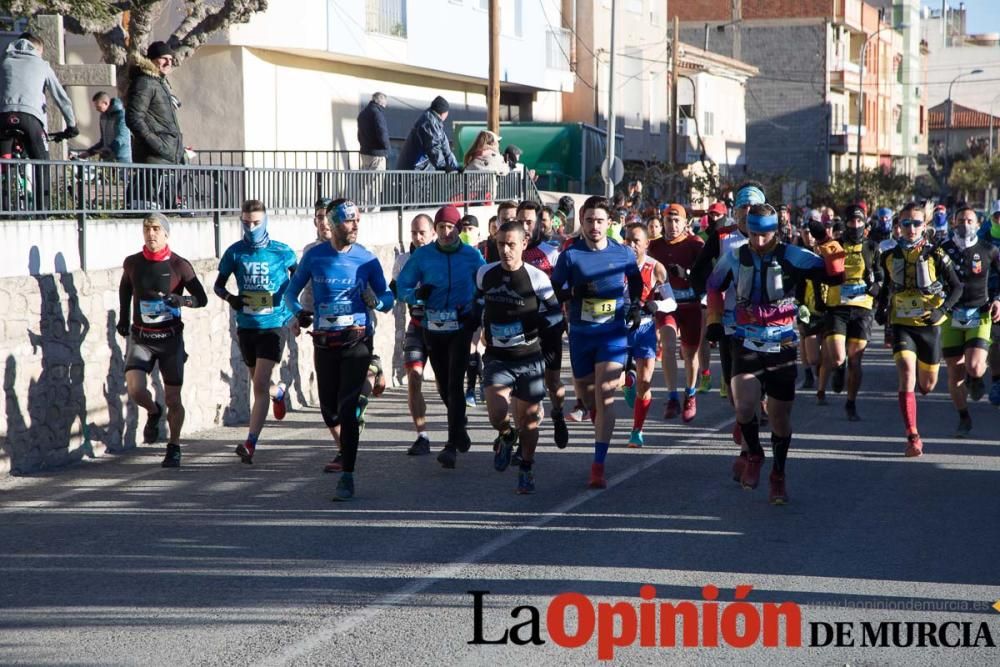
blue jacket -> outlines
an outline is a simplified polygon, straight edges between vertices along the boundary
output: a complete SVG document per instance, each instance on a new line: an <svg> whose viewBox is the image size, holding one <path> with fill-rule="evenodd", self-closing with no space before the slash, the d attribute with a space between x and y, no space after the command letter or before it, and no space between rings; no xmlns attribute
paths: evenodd
<svg viewBox="0 0 1000 667"><path fill-rule="evenodd" d="M477 316L477 306L475 302L475 280L478 269L486 263L477 249L462 243L456 251L443 251L436 241L414 251L396 280L397 298L411 305L426 305L423 318L424 327L430 331L446 331L448 329L434 326L435 314L454 312L458 321L465 323ZM419 299L416 294L418 283L422 291L430 287L430 293L426 300Z"/></svg>
<svg viewBox="0 0 1000 667"><path fill-rule="evenodd" d="M124 106L119 98L113 98L107 110L101 114L99 123L100 129L100 139L95 145L89 148L88 152L95 154L106 153L107 159L112 159L116 162L128 163L132 162L131 135L126 124Z"/></svg>
<svg viewBox="0 0 1000 667"><path fill-rule="evenodd" d="M381 157L387 156L390 148L390 138L383 108L373 100L361 112L357 118L358 128L357 135L360 146L360 154Z"/></svg>
<svg viewBox="0 0 1000 667"><path fill-rule="evenodd" d="M431 171L435 170L454 171L459 167L456 157L453 153L441 118L432 109L426 109L411 129L399 156L396 167L399 170L410 170Z"/></svg>

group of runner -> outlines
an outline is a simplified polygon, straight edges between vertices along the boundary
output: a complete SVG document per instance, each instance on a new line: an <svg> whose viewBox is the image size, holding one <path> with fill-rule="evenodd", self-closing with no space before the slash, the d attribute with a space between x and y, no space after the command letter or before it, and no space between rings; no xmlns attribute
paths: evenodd
<svg viewBox="0 0 1000 667"><path fill-rule="evenodd" d="M480 377L490 424L495 430L493 465L499 471L518 466L517 494L535 492L534 463L546 394L550 401L554 444L563 449L569 441L561 377L564 337L567 341L577 404L570 413L593 422L593 453L588 485L604 489L606 459L615 429L615 399L621 385L633 416L628 446L642 448L656 359L662 359L668 394L663 418L696 419L696 393L710 389L709 350L718 347L722 370L721 395L731 401L737 419L732 438L742 448L732 466L733 478L748 490L758 487L765 458L759 427L770 421L772 456L768 495L774 505L788 502L785 467L792 438L791 416L800 350L807 369L804 387L817 386L817 400L823 404L829 377L837 393L847 386L846 417L858 421L857 398L862 379L862 359L874 321L887 325L899 376L898 395L909 457L924 451L917 427L915 391L933 390L942 354L947 363L949 390L959 413L959 436L972 431L967 403L986 394L985 373L992 367L991 401L1000 405L1000 361L992 331L1000 328L1000 213L981 231L975 211L961 206L951 217L951 233L943 237L926 229L923 207L911 203L897 213L881 208L870 221L863 206L848 207L841 230L823 215L809 215L800 230L790 229L785 207L772 208L758 183L745 183L729 205L713 203L695 233L683 206L672 204L646 219L627 218L605 197L589 197L579 210L576 234L563 239L556 225L568 217L531 201L502 203L486 240L476 244L477 220L449 205L410 221L411 248L398 256L388 282L376 256L356 242L362 213L347 199L319 200L314 218L318 238L298 258L292 248L269 238L265 204L247 200L240 214L244 237L224 252L213 291L236 311L236 337L254 387L249 431L235 451L243 463L252 464L270 404L277 420L284 417L286 386L271 380L287 335L311 335L321 411L338 453L323 469L340 474L334 499L352 499L359 438L368 396L385 388L380 365L373 351L374 311L389 312L398 299L409 310L402 348L408 405L417 437L406 452L413 457L432 453L423 389L423 366L432 365L438 394L446 409L447 435L436 461L449 470L471 446L466 410L477 403L470 384ZM207 298L189 263L169 251L169 220L155 213L144 220L144 251L125 260L118 331L129 339L126 366L129 396L148 413L143 440L155 443L164 415L170 428L164 467L179 466L184 352L180 308L205 306ZM164 381L166 406L154 403L145 378L158 360Z"/></svg>

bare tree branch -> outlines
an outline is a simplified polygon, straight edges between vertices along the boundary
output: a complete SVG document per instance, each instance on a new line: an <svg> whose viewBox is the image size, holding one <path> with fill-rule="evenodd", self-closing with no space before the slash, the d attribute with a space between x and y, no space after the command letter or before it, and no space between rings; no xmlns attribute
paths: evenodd
<svg viewBox="0 0 1000 667"><path fill-rule="evenodd" d="M268 0L225 0L217 11L211 12L206 9L204 3L193 3L201 6L200 10L192 10L192 14L188 16L174 32L168 42L180 62L190 55L200 46L206 42L211 35L234 24L246 23L254 13L266 11L268 4ZM204 16L195 22L190 18L197 11L204 11Z"/></svg>

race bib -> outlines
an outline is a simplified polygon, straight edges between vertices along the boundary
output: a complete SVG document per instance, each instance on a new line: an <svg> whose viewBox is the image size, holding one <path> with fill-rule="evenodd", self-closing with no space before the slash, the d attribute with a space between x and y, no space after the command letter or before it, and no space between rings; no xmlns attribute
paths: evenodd
<svg viewBox="0 0 1000 667"><path fill-rule="evenodd" d="M581 312L581 319L586 322L597 323L606 323L614 319L616 310L616 299L607 299L585 298L582 303Z"/></svg>
<svg viewBox="0 0 1000 667"><path fill-rule="evenodd" d="M457 312L456 310L435 310L427 309L426 314L427 330L434 332L444 332L457 331L459 327Z"/></svg>
<svg viewBox="0 0 1000 667"><path fill-rule="evenodd" d="M842 285L840 289L841 305L853 305L864 302L868 296L867 293L867 285L863 284L848 284Z"/></svg>
<svg viewBox="0 0 1000 667"><path fill-rule="evenodd" d="M951 321L952 327L959 329L974 329L979 327L981 323L981 315L979 307L973 307L965 308L957 307L952 310L951 317Z"/></svg>
<svg viewBox="0 0 1000 667"><path fill-rule="evenodd" d="M781 351L782 342L787 336L786 332L779 328L752 326L738 327L737 334L742 334L744 338L743 346L747 349L757 352L766 353L776 353Z"/></svg>
<svg viewBox="0 0 1000 667"><path fill-rule="evenodd" d="M140 315L141 319L144 324L157 324L172 321L180 312L172 308L161 299L154 300L140 300L139 304L140 308Z"/></svg>
<svg viewBox="0 0 1000 667"><path fill-rule="evenodd" d="M921 295L903 294L896 294L894 297L894 305L895 317L903 319L920 319L925 315L926 311Z"/></svg>
<svg viewBox="0 0 1000 667"><path fill-rule="evenodd" d="M317 306L317 317L314 329L332 331L336 331L351 327L356 326L355 318L351 302L341 302L337 303L321 304Z"/></svg>
<svg viewBox="0 0 1000 667"><path fill-rule="evenodd" d="M274 309L274 297L270 292L262 291L247 291L240 292L245 304L243 311L246 314L255 314L260 315L273 313Z"/></svg>
<svg viewBox="0 0 1000 667"><path fill-rule="evenodd" d="M695 291L691 288L686 288L682 289L673 289L675 300L679 302L684 301L694 301L696 298Z"/></svg>
<svg viewBox="0 0 1000 667"><path fill-rule="evenodd" d="M493 346L503 348L510 348L527 344L522 323L518 321L513 323L505 324L490 324L491 341Z"/></svg>

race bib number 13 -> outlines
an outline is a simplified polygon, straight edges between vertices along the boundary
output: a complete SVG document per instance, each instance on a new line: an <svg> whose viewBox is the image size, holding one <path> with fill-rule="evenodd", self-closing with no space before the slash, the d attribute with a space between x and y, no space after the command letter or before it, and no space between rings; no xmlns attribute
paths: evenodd
<svg viewBox="0 0 1000 667"><path fill-rule="evenodd" d="M602 299L588 298L583 300L581 311L581 320L594 323L605 323L614 319L616 310L616 299Z"/></svg>

